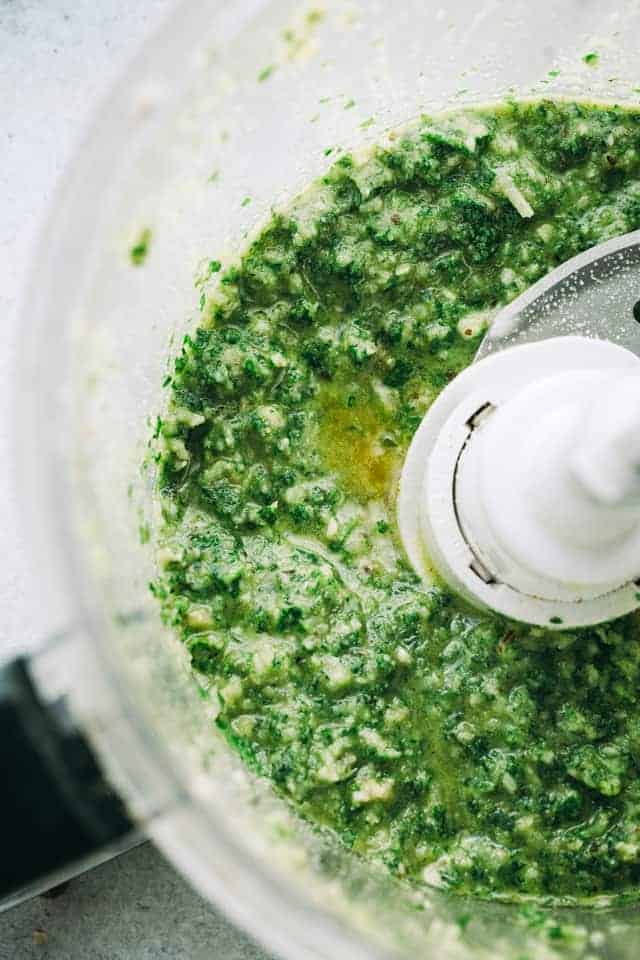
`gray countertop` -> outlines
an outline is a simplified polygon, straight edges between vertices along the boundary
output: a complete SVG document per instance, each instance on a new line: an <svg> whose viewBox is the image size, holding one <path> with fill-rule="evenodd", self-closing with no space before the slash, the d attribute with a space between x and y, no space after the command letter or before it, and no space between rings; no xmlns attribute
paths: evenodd
<svg viewBox="0 0 640 960"><path fill-rule="evenodd" d="M0 340L0 461L8 462L8 412L11 408L13 362L19 347L18 302L35 242L60 173L79 143L91 112L144 39L159 24L173 0L0 0L0 102L2 147L0 153L0 304L3 331ZM164 957L180 960L265 960L265 955L196 894L149 843L74 880L54 897L40 897L0 915L0 960L148 960ZM10 655L45 636L49 626L37 604L29 602L32 588L27 555L22 546L10 473L0 470L0 537L5 564L0 583L0 656Z"/></svg>
<svg viewBox="0 0 640 960"><path fill-rule="evenodd" d="M208 904L199 897L149 843L74 880L56 896L39 897L0 916L0 960L160 960L265 960L263 952L235 929Z"/></svg>

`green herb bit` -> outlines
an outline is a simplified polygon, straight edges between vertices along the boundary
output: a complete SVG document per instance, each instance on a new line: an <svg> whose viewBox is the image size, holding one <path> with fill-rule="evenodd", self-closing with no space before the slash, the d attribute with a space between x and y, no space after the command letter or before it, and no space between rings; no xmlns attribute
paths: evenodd
<svg viewBox="0 0 640 960"><path fill-rule="evenodd" d="M272 64L262 69L258 75L257 79L259 83L264 82L271 77L276 70L278 65Z"/></svg>
<svg viewBox="0 0 640 960"><path fill-rule="evenodd" d="M152 233L149 228L145 228L141 233L136 243L131 248L129 252L131 263L136 266L141 266L145 261L149 252Z"/></svg>

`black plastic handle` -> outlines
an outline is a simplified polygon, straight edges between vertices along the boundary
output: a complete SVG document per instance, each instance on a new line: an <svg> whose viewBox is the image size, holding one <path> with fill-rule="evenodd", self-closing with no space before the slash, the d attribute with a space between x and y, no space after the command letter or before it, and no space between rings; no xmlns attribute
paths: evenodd
<svg viewBox="0 0 640 960"><path fill-rule="evenodd" d="M53 704L44 704L31 678L26 660L18 659L0 667L0 898L6 898L27 884L64 870L72 864L95 856L103 847L120 842L134 831L134 826L121 800L106 781L91 746L69 713L64 698Z"/></svg>

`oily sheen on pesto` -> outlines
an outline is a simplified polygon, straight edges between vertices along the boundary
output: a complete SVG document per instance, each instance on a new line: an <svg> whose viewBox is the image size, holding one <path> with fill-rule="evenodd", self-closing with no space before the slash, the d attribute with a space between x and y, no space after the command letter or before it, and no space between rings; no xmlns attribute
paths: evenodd
<svg viewBox="0 0 640 960"><path fill-rule="evenodd" d="M304 819L332 830L340 842L362 858L380 861L401 879L487 897L533 895L561 900L635 897L640 879L640 622L635 615L597 629L560 633L528 628L468 609L435 582L428 591L412 574L397 538L394 515L397 479L411 436L439 390L472 358L482 331L494 312L551 269L592 244L640 227L640 111L576 102L516 102L418 122L387 137L361 161L343 153L324 177L272 218L234 267L223 271L214 259L200 318L172 362L166 409L158 418L154 443L161 522L157 534L158 577L152 585L164 618L186 644L197 683L218 708L216 723L251 768L272 781Z"/></svg>

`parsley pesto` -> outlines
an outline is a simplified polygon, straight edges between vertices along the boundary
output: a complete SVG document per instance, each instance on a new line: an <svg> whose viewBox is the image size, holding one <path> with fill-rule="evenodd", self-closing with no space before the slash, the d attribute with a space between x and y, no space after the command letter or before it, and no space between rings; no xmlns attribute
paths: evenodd
<svg viewBox="0 0 640 960"><path fill-rule="evenodd" d="M518 625L467 608L438 584L426 591L408 566L396 533L396 482L412 435L438 391L470 361L493 314L541 276L581 250L640 226L640 110L563 102L516 102L418 122L357 159L344 154L317 183L271 219L234 267L223 270L215 259L203 291L201 317L172 364L167 410L157 421L155 445L161 520L155 535L160 574L152 586L165 619L185 643L197 681L217 707L217 725L253 770L269 779L307 821L328 828L358 856L382 862L399 877L484 897L540 896L564 901L635 896L640 882L640 622L635 614L604 627L559 633Z"/></svg>

